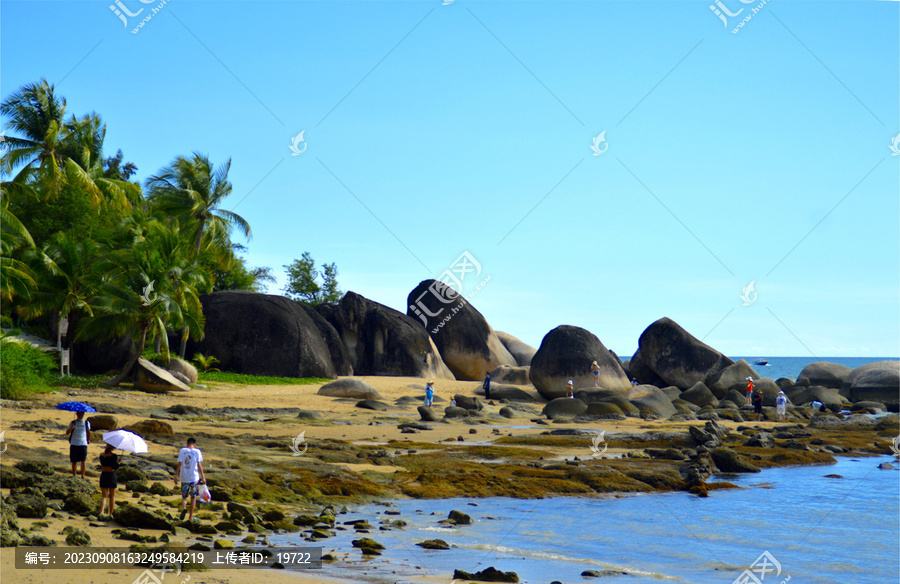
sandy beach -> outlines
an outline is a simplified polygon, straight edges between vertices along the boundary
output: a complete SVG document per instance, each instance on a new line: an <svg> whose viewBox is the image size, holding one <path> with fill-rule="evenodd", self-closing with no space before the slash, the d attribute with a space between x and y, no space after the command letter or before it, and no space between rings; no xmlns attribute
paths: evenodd
<svg viewBox="0 0 900 584"><path fill-rule="evenodd" d="M173 462L186 437L195 436L204 454L204 466L213 493L227 491L229 500L260 505L259 510L278 508L287 520L296 515L319 513L326 504L340 506L421 494L423 489L448 488L429 493L434 497L459 496L459 482L428 482L420 453L426 451L436 474L445 473L442 456L484 469L484 477L501 476L509 468L518 475L522 492L499 489L496 494L528 497L532 488L549 488L535 496L595 493L582 486L574 492L569 482L541 484L535 467L601 470L607 463L622 471L640 464L640 472L671 473L667 461L623 456L656 444L617 444L615 436L682 432L690 426L704 427L704 421L641 420L536 423L541 405L536 396L531 412L509 421L494 414L505 404L487 403L479 417L432 423L416 434L405 433L400 424L420 421L416 409L424 392L422 378L363 377L390 407L385 412L357 408L357 400L316 395L320 385L275 385L241 386L211 383L208 388L168 394L150 394L125 388L57 391L22 402L4 402L2 424L8 449L2 456L4 472L19 461L47 461L59 477L69 475L68 446L63 433L73 414L52 408L61 401L80 400L114 416L120 428L153 418L171 425L173 435L146 435L152 460ZM52 510L42 519L18 518L19 528L46 536L64 546L59 532L69 524L85 531L94 547L125 547L133 542L115 538L116 522ZM143 570L15 570L13 547L0 551L2 577L28 583L63 582L76 584L135 581ZM137 503L149 509L176 515L180 496L130 492L120 483L116 504ZM261 581L258 570L217 570L189 573L192 582L241 584ZM328 562L322 569L311 572L265 570L265 579L273 583L320 582L329 578ZM456 393L474 396L480 383L442 380L437 384L435 409L439 412ZM605 432L613 439L603 456L591 456L591 436L583 432ZM184 531L170 539L169 545L211 544L214 538ZM310 478L309 491L270 479L271 471ZM221 503L197 511L204 524L232 517ZM297 489L235 486L250 475ZM96 458L101 447L91 445L87 482L97 484ZM326 539L309 544L325 546L323 552L353 558L356 550L332 549ZM302 456L295 456L290 447L301 432L308 449ZM473 496L488 496L494 491L481 491L477 477L466 477ZM128 529L161 539L167 529ZM721 419L718 423L733 433L743 424ZM754 430L770 430L781 423L752 423ZM166 412L177 405L195 415L173 415ZM315 419L297 419L299 410L319 413ZM125 455L122 464L134 463L135 455ZM618 486L595 488L614 493ZM240 545L241 536L225 536ZM655 490L673 489L659 482ZM337 473L337 483L325 478ZM450 574L434 581L451 581ZM171 489L173 481L159 481ZM805 462L828 462L814 458Z"/></svg>

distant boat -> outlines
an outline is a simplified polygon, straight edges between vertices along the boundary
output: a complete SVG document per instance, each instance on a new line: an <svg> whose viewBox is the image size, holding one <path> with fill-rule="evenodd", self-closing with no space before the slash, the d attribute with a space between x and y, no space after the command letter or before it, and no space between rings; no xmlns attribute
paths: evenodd
<svg viewBox="0 0 900 584"><path fill-rule="evenodd" d="M758 359L754 361L754 365L763 366L768 366L769 364L768 360L764 359Z"/></svg>

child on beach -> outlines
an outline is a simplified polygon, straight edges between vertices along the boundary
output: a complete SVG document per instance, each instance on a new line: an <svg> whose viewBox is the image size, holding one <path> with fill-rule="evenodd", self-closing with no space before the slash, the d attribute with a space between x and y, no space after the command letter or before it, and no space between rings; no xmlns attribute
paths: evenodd
<svg viewBox="0 0 900 584"><path fill-rule="evenodd" d="M598 387L599 381L600 368L596 359L591 366L591 370L593 374L594 387Z"/></svg>
<svg viewBox="0 0 900 584"><path fill-rule="evenodd" d="M433 402L434 388L434 383L431 379L426 383L425 392L424 406L430 408Z"/></svg>
<svg viewBox="0 0 900 584"><path fill-rule="evenodd" d="M566 397L569 398L574 398L574 387L573 380L568 380L566 387L567 392Z"/></svg>
<svg viewBox="0 0 900 584"><path fill-rule="evenodd" d="M784 420L786 412L786 404L787 398L783 391L779 391L779 392L776 398L776 411L778 420Z"/></svg>

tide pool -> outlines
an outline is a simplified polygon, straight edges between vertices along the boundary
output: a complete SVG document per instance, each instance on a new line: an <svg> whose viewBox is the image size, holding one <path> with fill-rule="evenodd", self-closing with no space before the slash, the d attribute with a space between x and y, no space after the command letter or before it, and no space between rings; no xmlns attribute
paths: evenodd
<svg viewBox="0 0 900 584"><path fill-rule="evenodd" d="M707 499L680 492L601 498L558 497L540 500L490 499L403 500L360 507L338 517L338 523L366 518L375 528L366 535L387 546L383 555L364 560L350 541L362 537L351 528L319 544L342 559L323 568L321 576L359 581L420 582L437 575L449 579L456 568L472 572L493 566L501 570L517 572L522 582L533 583L597 581L602 583L681 582L696 584L731 584L766 551L781 568L778 574L772 561L762 582L822 583L890 584L900 582L900 471L877 469L879 462L897 462L884 456L854 459L840 458L835 465L770 469L728 480L744 489L713 491ZM454 508L473 517L474 525L447 528L438 524ZM581 577L582 570L620 570L630 574L594 580ZM414 544L439 537L454 546L445 551L424 550ZM310 545L296 534L269 537L273 545ZM402 519L409 524L403 529L378 531L379 521ZM384 515L389 508L401 515ZM824 478L833 473L844 478Z"/></svg>

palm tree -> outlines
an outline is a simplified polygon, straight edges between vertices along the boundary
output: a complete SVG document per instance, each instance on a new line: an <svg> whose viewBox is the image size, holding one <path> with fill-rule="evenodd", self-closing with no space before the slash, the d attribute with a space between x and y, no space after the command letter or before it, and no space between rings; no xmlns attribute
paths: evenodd
<svg viewBox="0 0 900 584"><path fill-rule="evenodd" d="M65 121L66 100L56 94L54 87L45 78L37 83L24 85L0 104L0 113L8 118L8 128L18 135L6 136L4 144L7 151L0 164L0 173L11 176L17 168L22 167L11 181L4 182L3 187L10 193L39 193L41 200L57 197L65 186L77 187L89 194L96 205L105 198L122 208L140 192L138 187L125 181L103 178L102 149L106 128L95 113Z"/></svg>
<svg viewBox="0 0 900 584"><path fill-rule="evenodd" d="M25 262L11 256L19 249L30 249L35 247L34 241L26 228L8 208L8 198L0 192L0 301L11 301L15 297L20 297L27 300L38 286L30 267Z"/></svg>
<svg viewBox="0 0 900 584"><path fill-rule="evenodd" d="M102 262L102 269L105 275L93 304L94 315L79 322L76 338L106 338L129 335L136 340L137 350L120 374L106 383L115 386L131 373L149 338L160 338L163 358L169 358L169 346L166 332L168 328L178 328L195 337L202 337L204 320L198 290L208 286L207 276L190 261L188 251L190 246L174 226L151 220L135 244L112 251Z"/></svg>
<svg viewBox="0 0 900 584"><path fill-rule="evenodd" d="M195 253L199 254L204 235L208 233L215 238L222 234L230 236L232 229L236 228L247 237L251 237L251 229L246 220L236 213L218 208L232 191L232 186L227 177L231 163L230 159L216 170L207 156L195 152L190 159L179 155L168 167L161 170L159 174L149 178L146 183L149 201L158 209L179 218L183 223L194 229Z"/></svg>
<svg viewBox="0 0 900 584"><path fill-rule="evenodd" d="M92 315L90 302L100 281L97 272L97 262L101 255L102 247L93 239L60 233L43 247L42 253L33 255L32 264L41 281L41 285L24 308L23 315L27 320L51 313L58 313L60 319L66 317L71 313L76 312Z"/></svg>
<svg viewBox="0 0 900 584"><path fill-rule="evenodd" d="M218 208L232 191L232 186L227 177L231 163L230 159L216 170L207 156L195 152L190 159L180 155L168 166L147 180L146 185L150 205L159 211L178 218L182 225L194 233L194 255L195 265L199 265L199 257L204 240L217 246L223 256L230 250L230 234L235 227L247 238L251 238L251 230L248 222L238 214ZM182 330L182 339L178 354L181 358L185 357L187 332Z"/></svg>

